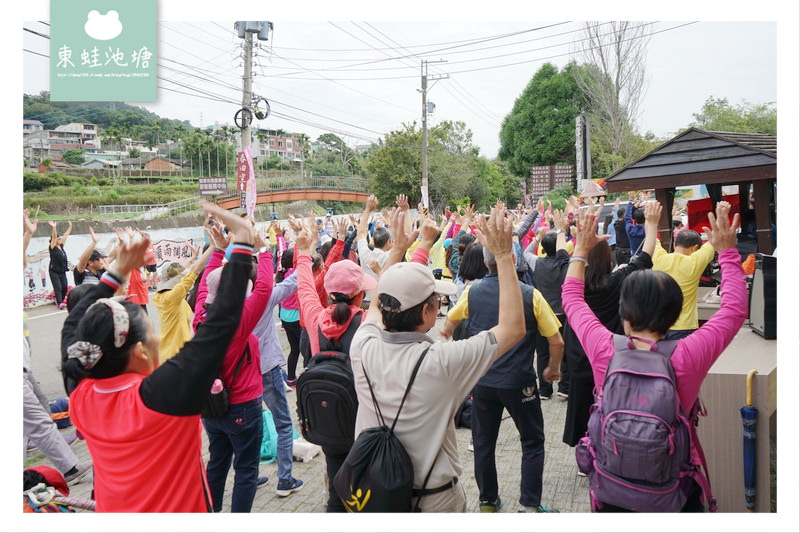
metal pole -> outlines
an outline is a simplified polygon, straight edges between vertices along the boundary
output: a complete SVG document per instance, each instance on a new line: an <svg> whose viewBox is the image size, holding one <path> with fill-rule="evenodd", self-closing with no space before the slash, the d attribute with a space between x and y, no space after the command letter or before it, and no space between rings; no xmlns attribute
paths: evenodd
<svg viewBox="0 0 800 533"><path fill-rule="evenodd" d="M250 110L252 102L252 61L253 39L253 32L245 32L244 57L243 92L242 107ZM241 131L241 136L242 152L247 147L251 147L252 143L250 120L246 120L245 114L243 114L242 121L244 126ZM244 193L240 193L240 205L244 208L244 201L243 203Z"/></svg>
<svg viewBox="0 0 800 533"><path fill-rule="evenodd" d="M426 99L427 91L427 62L421 59L421 75L422 109L422 148L421 152L422 172L422 204L428 206L428 176L427 153L428 149L427 126L427 103Z"/></svg>

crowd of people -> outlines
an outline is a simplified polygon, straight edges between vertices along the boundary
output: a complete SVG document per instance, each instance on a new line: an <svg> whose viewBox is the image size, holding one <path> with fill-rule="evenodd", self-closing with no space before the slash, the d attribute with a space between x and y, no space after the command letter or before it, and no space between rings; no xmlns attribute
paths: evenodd
<svg viewBox="0 0 800 533"><path fill-rule="evenodd" d="M380 423L392 424L412 371L417 375L394 431L411 457L419 508L424 512L467 512L467 503L453 419L467 397L472 399L472 445L480 512L497 512L502 506L495 455L503 409L509 412L521 439L520 507L527 512L557 512L558 502L542 502L545 435L541 403L556 395L568 401L562 442L575 447L587 433L590 414L615 351L614 336L626 336L635 349L653 350L662 339L677 342L672 359L681 407L689 414L707 372L745 321L747 291L736 243L738 219L726 202L717 203L704 236L687 229L675 233L673 252L664 249L658 237L662 205L632 194L625 208L618 202L599 230L600 211L571 198L563 211L540 202L534 207L509 210L500 201L483 215L469 205L445 210L438 221L421 206L413 216L405 195L380 211L373 195L360 214L338 217L291 216L285 228L275 221L263 224L204 202L206 247L197 247L188 263L166 262L157 273L150 236L132 228L117 228L117 244L107 257L97 250L95 233L75 265L61 340L61 364L72 421L90 451L91 462L80 463L54 426L28 363L29 344L24 333L24 443L35 442L70 483L93 471L94 495L98 512L220 512L231 464L235 472L230 502L230 512L250 512L257 488L268 480L259 476L263 405L271 411L277 434L277 496L286 498L306 486L292 475L293 413L287 394L316 353L332 347L349 355L358 402L353 434ZM700 327L695 306L699 278L716 254L722 277L720 310ZM72 228L60 235L52 222L50 274L59 304L66 291L67 256L62 247ZM332 482L350 450L323 446L329 513L345 510ZM701 486L687 486L683 510L701 510L710 504ZM227 398L227 410L220 416L208 411L209 397L222 391ZM37 226L24 212L25 247ZM284 354L275 320L276 313L290 347ZM146 309L151 300L158 312L158 334ZM601 500L595 510L632 510ZM202 430L207 434L209 458L203 461ZM427 354L417 371L414 367L424 350ZM441 326L435 339L429 335L438 322Z"/></svg>

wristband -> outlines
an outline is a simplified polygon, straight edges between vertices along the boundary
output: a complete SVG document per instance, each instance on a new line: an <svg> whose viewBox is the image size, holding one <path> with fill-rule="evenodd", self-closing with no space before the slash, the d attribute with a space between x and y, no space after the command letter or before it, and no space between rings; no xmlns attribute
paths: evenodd
<svg viewBox="0 0 800 533"><path fill-rule="evenodd" d="M588 262L586 258L579 256L572 256L569 260L569 264L574 263L572 262L578 261L582 262L587 266L588 266Z"/></svg>

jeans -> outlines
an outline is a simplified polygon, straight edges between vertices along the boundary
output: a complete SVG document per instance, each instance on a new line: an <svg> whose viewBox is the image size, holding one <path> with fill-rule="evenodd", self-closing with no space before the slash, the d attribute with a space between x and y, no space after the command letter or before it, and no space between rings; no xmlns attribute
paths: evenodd
<svg viewBox="0 0 800 533"><path fill-rule="evenodd" d="M264 402L270 410L274 420L277 434L277 455L278 477L280 481L290 482L292 478L293 444L293 426L284 386L284 372L281 367L276 367L262 375L262 380L264 392L262 397Z"/></svg>
<svg viewBox="0 0 800 533"><path fill-rule="evenodd" d="M495 449L504 407L508 411L519 433L522 448L520 498L520 505L531 507L540 506L545 454L545 439L540 398L534 382L534 385L526 389L501 389L476 385L473 392L472 415L472 431L474 451L474 469L480 500L495 500L498 496L498 488Z"/></svg>
<svg viewBox="0 0 800 533"><path fill-rule="evenodd" d="M207 477L212 498L214 512L221 512L225 485L232 458L235 472L231 504L231 512L250 512L256 491L263 431L261 397L249 401L230 405L228 412L221 418L203 418L202 422L208 436L210 457L207 467Z"/></svg>

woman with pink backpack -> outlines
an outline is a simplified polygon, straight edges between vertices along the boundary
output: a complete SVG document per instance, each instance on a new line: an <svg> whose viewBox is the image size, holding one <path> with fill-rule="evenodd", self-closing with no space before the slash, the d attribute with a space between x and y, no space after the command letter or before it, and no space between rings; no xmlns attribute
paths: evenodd
<svg viewBox="0 0 800 533"><path fill-rule="evenodd" d="M664 341L665 334L680 314L683 298L677 282L665 272L646 270L635 271L625 279L620 294L620 312L626 336L616 336L602 325L584 300L584 273L589 251L607 235L597 235L597 217L589 211L581 215L575 248L562 290L562 299L565 312L590 361L596 385L596 405L590 421L588 434L576 448L579 467L589 477L593 511L702 512L707 504L712 512L716 508L703 467L705 462L693 425L699 391L708 371L742 326L747 314L747 291L738 253L735 247L739 214L729 223L730 204L718 202L715 215L709 212L709 227L704 228L710 242L719 255L722 277L720 309L707 322L692 334L677 341ZM669 394L674 394L674 422L670 422L671 413L653 413L651 408ZM653 471L662 451L665 459L661 473ZM646 368L663 362L663 376ZM625 380L628 390L622 393L613 385ZM645 442L639 438L642 434L662 436ZM623 397L623 407L610 407ZM650 386L657 381L661 384L657 387Z"/></svg>

